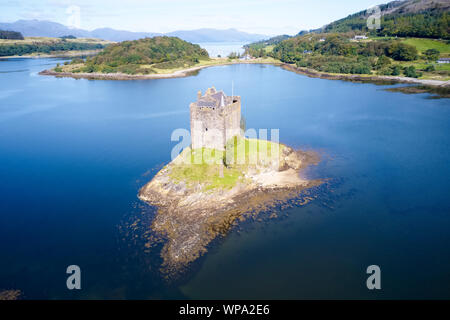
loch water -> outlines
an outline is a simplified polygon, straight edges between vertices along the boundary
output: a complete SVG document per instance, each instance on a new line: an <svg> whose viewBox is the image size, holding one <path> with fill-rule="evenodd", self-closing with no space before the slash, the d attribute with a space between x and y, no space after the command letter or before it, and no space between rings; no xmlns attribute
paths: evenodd
<svg viewBox="0 0 450 320"><path fill-rule="evenodd" d="M450 298L450 104L448 99L431 99L428 94L405 94L384 91L391 86L308 78L271 65L235 65L211 67L185 78L129 81L79 80L38 75L39 71L52 67L63 59L8 59L0 62L0 289L20 289L25 299L81 299L246 298L356 298L382 299L401 298ZM278 218L247 221L213 243L206 254L178 281L166 282L158 272L161 260L156 249L146 250L144 243L154 210L136 199L138 191L170 158L171 151L177 142L171 141L171 133L178 128L189 128L189 103L196 99L197 91L213 86L230 94L232 81L235 94L242 96L242 111L248 129L279 129L281 142L293 147L319 151L323 160L303 174L308 177L326 179L326 183L312 192L315 199L306 205L278 209ZM66 267L79 264L82 272L82 289L70 291L66 287ZM377 264L381 269L381 290L371 291L366 288L366 267Z"/></svg>

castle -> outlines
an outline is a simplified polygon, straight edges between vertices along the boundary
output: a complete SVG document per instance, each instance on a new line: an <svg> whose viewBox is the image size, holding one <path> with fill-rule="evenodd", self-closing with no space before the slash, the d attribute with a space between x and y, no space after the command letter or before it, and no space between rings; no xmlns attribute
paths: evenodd
<svg viewBox="0 0 450 320"><path fill-rule="evenodd" d="M223 91L218 91L213 87L207 90L203 96L201 91L198 92L197 101L190 104L190 115L191 137L192 149L203 148L209 148L221 150L225 150L226 142L235 136L241 136L241 100L239 96L226 96Z"/></svg>

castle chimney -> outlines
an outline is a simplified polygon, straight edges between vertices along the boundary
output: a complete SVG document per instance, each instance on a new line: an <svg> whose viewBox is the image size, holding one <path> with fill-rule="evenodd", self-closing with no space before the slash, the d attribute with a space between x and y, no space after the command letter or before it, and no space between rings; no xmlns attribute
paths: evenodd
<svg viewBox="0 0 450 320"><path fill-rule="evenodd" d="M200 99L202 95L202 93L200 89L197 94L197 98Z"/></svg>

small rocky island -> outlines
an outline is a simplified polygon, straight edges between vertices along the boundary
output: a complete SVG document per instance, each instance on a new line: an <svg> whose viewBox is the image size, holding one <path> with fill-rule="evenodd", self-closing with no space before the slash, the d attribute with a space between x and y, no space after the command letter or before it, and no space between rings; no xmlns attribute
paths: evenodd
<svg viewBox="0 0 450 320"><path fill-rule="evenodd" d="M318 180L311 181L301 177L300 172L307 166L318 162L317 153L295 150L277 142L248 138L244 137L241 125L241 100L239 96L228 96L222 91L211 88L204 93L198 92L198 100L190 104L191 136L191 147L185 149L174 159L156 174L139 192L140 199L158 208L157 214L151 226L154 232L166 240L162 253L165 270L177 270L195 260L206 252L208 244L219 235L226 233L236 220L243 220L247 217L296 197L303 190L321 184Z"/></svg>

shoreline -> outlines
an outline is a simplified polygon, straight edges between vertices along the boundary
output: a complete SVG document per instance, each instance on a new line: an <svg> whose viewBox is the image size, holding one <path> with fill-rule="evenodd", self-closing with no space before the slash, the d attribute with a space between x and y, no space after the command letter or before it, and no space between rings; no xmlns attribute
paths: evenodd
<svg viewBox="0 0 450 320"><path fill-rule="evenodd" d="M401 83L410 84L417 84L425 86L436 87L450 87L450 80L443 80L421 79L405 77L395 76L371 75L343 74L335 74L317 71L313 69L304 68L289 64L284 63L281 67L286 70L308 76L308 77L325 79L332 80L342 80L360 82L372 82L370 83L383 82Z"/></svg>
<svg viewBox="0 0 450 320"><path fill-rule="evenodd" d="M317 71L312 69L297 67L294 65L276 61L270 62L256 59L254 60L233 61L207 65L197 66L185 69L178 70L171 73L165 73L145 75L132 75L120 73L85 73L57 72L47 69L39 72L39 75L53 76L58 77L69 77L77 79L102 80L140 80L165 79L187 77L202 69L211 67L220 66L240 64L263 64L279 66L285 70L308 76L312 78L318 78L332 80L339 80L359 82L367 82L372 83L387 82L393 84L399 83L420 85L428 87L433 87L450 88L450 80L443 80L421 79L396 76L370 75L342 74L335 74Z"/></svg>
<svg viewBox="0 0 450 320"><path fill-rule="evenodd" d="M9 56L0 56L0 60L5 59L30 59L51 58L63 58L65 57L70 58L83 56L94 55L100 52L103 49L99 49L97 50L73 51L69 51L60 53L48 54L37 54L33 55L33 54L18 56L19 55Z"/></svg>
<svg viewBox="0 0 450 320"><path fill-rule="evenodd" d="M143 75L132 75L120 73L84 73L62 72L57 72L47 69L39 72L39 75L53 76L62 78L65 77L69 77L77 79L102 80L142 80L161 79L178 78L187 77L200 70L206 68L218 66L241 64L260 64L277 65L281 66L283 62L268 62L255 59L257 60L239 61L233 61L207 65L195 66L190 68L178 70L171 73L166 73Z"/></svg>

